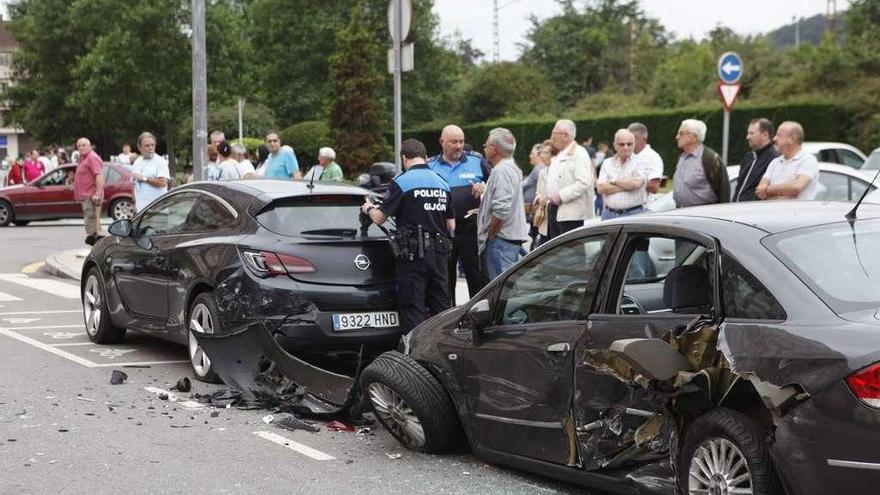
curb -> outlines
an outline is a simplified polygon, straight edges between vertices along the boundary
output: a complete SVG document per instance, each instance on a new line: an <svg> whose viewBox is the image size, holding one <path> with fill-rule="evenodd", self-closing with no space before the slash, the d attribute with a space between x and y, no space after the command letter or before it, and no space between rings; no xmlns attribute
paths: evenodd
<svg viewBox="0 0 880 495"><path fill-rule="evenodd" d="M57 277L80 281L82 261L86 256L80 257L84 249L76 249L50 255L47 259L43 270Z"/></svg>

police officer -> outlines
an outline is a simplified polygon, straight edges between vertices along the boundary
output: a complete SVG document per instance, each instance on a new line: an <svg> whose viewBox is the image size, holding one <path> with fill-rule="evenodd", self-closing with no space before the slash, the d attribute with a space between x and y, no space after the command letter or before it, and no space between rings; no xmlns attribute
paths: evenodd
<svg viewBox="0 0 880 495"><path fill-rule="evenodd" d="M424 144L416 139L403 140L401 150L405 171L393 179L382 205L377 206L367 202L362 207L362 211L367 214L374 223L381 225L390 216L395 217L397 230L391 241L395 244L395 282L399 309L404 330L408 332L428 317L450 308L447 278L448 271L447 262L452 246L449 233L455 231L455 222L448 184L426 164L426 152Z"/></svg>
<svg viewBox="0 0 880 495"><path fill-rule="evenodd" d="M442 154L432 157L428 162L430 168L444 178L451 188L452 206L456 213L456 228L453 243L453 250L449 257L449 281L451 300L455 303L455 286L457 278L458 261L461 260L467 282L470 298L483 288L486 282L481 269L478 251L477 226L476 220L482 194L489 175L489 167L483 157L471 151L465 151L464 132L459 126L449 125L442 130L440 141Z"/></svg>

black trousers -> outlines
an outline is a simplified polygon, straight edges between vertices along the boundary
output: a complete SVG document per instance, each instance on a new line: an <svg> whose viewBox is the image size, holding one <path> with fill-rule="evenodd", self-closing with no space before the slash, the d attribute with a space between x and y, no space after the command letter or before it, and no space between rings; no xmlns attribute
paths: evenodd
<svg viewBox="0 0 880 495"><path fill-rule="evenodd" d="M547 240L552 239L567 232L583 226L584 222L583 220L569 221L563 221L561 222L557 220L558 206L551 203L549 203L547 212L548 224L548 231Z"/></svg>
<svg viewBox="0 0 880 495"><path fill-rule="evenodd" d="M453 241L453 249L448 258L448 281L451 304L455 304L455 289L458 273L458 260L462 263L468 287L469 296L473 297L487 284L482 270L478 251L477 224L474 220L456 221L455 237Z"/></svg>
<svg viewBox="0 0 880 495"><path fill-rule="evenodd" d="M398 309L404 331L408 332L429 317L450 308L450 300L448 292L448 270L447 261L448 255L439 253L433 248L425 249L424 258L411 261L397 259L395 266L395 280Z"/></svg>

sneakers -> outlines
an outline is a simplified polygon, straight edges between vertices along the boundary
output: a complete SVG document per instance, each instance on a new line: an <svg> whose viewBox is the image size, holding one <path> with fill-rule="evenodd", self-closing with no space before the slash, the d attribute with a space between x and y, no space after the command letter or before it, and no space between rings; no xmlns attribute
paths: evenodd
<svg viewBox="0 0 880 495"><path fill-rule="evenodd" d="M85 244L92 246L96 243L98 237L94 234L89 234L85 239Z"/></svg>

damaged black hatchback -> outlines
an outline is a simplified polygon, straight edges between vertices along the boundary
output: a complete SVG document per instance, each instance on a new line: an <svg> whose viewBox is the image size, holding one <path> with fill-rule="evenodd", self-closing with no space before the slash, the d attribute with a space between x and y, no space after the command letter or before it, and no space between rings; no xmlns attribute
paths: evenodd
<svg viewBox="0 0 880 495"><path fill-rule="evenodd" d="M852 204L808 202L768 202L694 208L606 221L570 233L539 248L495 280L469 302L426 321L409 335L402 350L385 353L363 370L360 381L364 398L383 425L404 445L418 451L440 453L465 444L490 461L621 493L758 494L874 493L880 461L876 446L880 436L880 221L880 207L864 204L854 222L843 219Z"/></svg>
<svg viewBox="0 0 880 495"><path fill-rule="evenodd" d="M341 370L354 367L365 351L376 354L395 347L401 334L393 284L393 257L385 233L370 222L363 222L359 208L369 191L343 184L296 181L254 180L225 182L197 183L177 188L152 203L131 220L118 221L109 228L112 235L98 242L85 261L82 273L82 302L87 334L96 343L120 342L129 328L188 346L195 377L208 381L218 380L210 357L198 343L197 335L225 336L241 326L258 323L282 349L325 365L331 364Z"/></svg>

